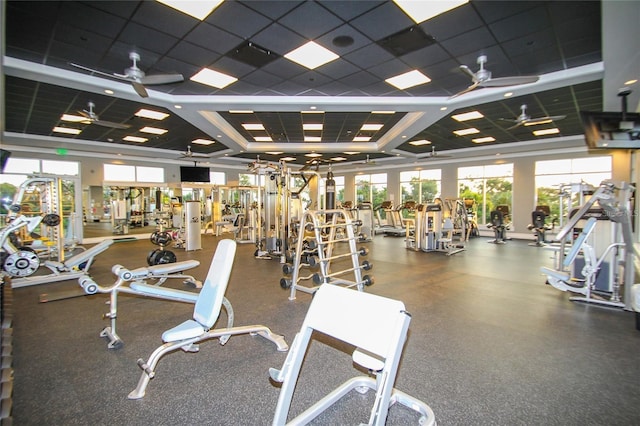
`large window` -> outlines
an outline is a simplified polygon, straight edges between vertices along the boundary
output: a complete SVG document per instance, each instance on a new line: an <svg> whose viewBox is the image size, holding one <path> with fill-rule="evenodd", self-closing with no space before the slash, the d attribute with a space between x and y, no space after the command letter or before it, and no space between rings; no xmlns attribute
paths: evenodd
<svg viewBox="0 0 640 426"><path fill-rule="evenodd" d="M223 172L218 172L210 171L210 183L216 185L225 185L226 183L226 174Z"/></svg>
<svg viewBox="0 0 640 426"><path fill-rule="evenodd" d="M358 204L364 202L371 202L373 206L377 206L388 199L387 182L387 173L383 173L379 174L356 175L355 181L356 199L354 204Z"/></svg>
<svg viewBox="0 0 640 426"><path fill-rule="evenodd" d="M409 201L414 201L420 204L424 204L432 202L435 198L439 196L441 191L441 169L433 170L421 170L401 172L400 177L402 203Z"/></svg>
<svg viewBox="0 0 640 426"><path fill-rule="evenodd" d="M158 183L164 182L164 170L163 168L109 164L104 164L103 168L105 181L122 182L135 182Z"/></svg>
<svg viewBox="0 0 640 426"><path fill-rule="evenodd" d="M610 156L603 156L572 159L540 161L535 162L536 206L548 206L550 210L550 217L556 220L559 224L563 223L566 216L572 208L578 207L584 201L582 192L590 186L597 187L603 180L610 179L612 170L612 160Z"/></svg>
<svg viewBox="0 0 640 426"><path fill-rule="evenodd" d="M477 221L481 224L486 224L491 211L495 210L499 206L505 206L510 213L512 209L513 164L501 164L499 165L493 165L466 167L460 167L458 170L458 177L459 197L465 199L474 199L478 207L477 212Z"/></svg>

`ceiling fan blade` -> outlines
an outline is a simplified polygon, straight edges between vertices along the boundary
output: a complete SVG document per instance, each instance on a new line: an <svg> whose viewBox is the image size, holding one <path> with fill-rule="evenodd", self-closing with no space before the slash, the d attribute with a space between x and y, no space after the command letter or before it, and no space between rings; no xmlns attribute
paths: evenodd
<svg viewBox="0 0 640 426"><path fill-rule="evenodd" d="M539 80L539 76L515 76L511 77L505 77L493 78L480 83L481 86L486 87L499 87L512 86L526 84L534 83Z"/></svg>
<svg viewBox="0 0 640 426"><path fill-rule="evenodd" d="M131 81L131 83L134 89L138 95L144 98L148 97L149 96L143 84L140 83L136 81Z"/></svg>
<svg viewBox="0 0 640 426"><path fill-rule="evenodd" d="M464 90L455 94L448 98L451 99L452 99L467 93L473 90L479 86L479 82L476 82Z"/></svg>
<svg viewBox="0 0 640 426"><path fill-rule="evenodd" d="M516 124L506 129L507 130L511 130L515 129L528 122L518 121Z"/></svg>
<svg viewBox="0 0 640 426"><path fill-rule="evenodd" d="M112 78L123 80L127 80L129 79L125 77L127 76L123 76L113 73L109 73L97 70L77 64L73 63L69 63L69 65L89 72L107 77Z"/></svg>
<svg viewBox="0 0 640 426"><path fill-rule="evenodd" d="M85 110L78 110L77 113L82 116L88 119L91 119L91 116L89 112Z"/></svg>
<svg viewBox="0 0 640 426"><path fill-rule="evenodd" d="M127 129L131 127L130 125L100 120L92 120L91 123L94 124L104 127L112 128L117 129Z"/></svg>
<svg viewBox="0 0 640 426"><path fill-rule="evenodd" d="M475 82L477 78L474 72L471 71L469 67L465 65L462 65L459 67L461 71L468 75L470 77L471 77L474 82Z"/></svg>
<svg viewBox="0 0 640 426"><path fill-rule="evenodd" d="M182 74L158 74L156 75L147 75L141 79L141 83L145 85L158 85L174 83L181 82L185 80Z"/></svg>

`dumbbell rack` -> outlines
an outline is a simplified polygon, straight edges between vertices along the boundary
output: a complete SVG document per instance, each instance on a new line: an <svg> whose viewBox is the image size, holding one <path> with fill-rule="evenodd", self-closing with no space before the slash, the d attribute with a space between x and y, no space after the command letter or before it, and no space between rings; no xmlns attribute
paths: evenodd
<svg viewBox="0 0 640 426"><path fill-rule="evenodd" d="M365 248L357 248L355 243L361 239L355 235L355 228L361 225L358 220L354 221L347 212L341 209L332 210L304 211L292 264L285 264L282 271L291 277L285 277L280 280L280 284L283 289L290 289L289 300L295 300L297 291L313 294L323 284L328 283L342 285L349 287L356 287L358 291L363 291L365 286L371 286L374 282L374 278L368 275L362 275L362 270L369 270L374 266L368 261L359 264L359 255L365 256L369 251ZM332 261L345 258L350 258L352 267L338 271L331 271ZM349 251L341 254L333 254L336 244L344 242L348 243ZM317 272L307 276L301 276L302 267L314 268L319 267ZM301 281L312 280L315 285L311 286L302 285ZM345 275L353 272L353 280L346 279ZM337 232L343 228L346 232Z"/></svg>

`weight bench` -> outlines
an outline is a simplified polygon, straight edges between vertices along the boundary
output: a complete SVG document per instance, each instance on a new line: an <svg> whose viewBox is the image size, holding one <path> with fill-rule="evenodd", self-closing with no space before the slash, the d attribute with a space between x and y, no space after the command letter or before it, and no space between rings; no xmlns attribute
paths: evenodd
<svg viewBox="0 0 640 426"><path fill-rule="evenodd" d="M198 289L203 285L192 276L182 273L186 270L194 268L201 264L196 259L179 262L149 266L130 270L120 265L114 265L111 270L118 278L113 285L106 287L99 285L90 276L83 276L77 281L86 294L105 293L110 293L110 311L103 316L110 319L110 325L102 330L100 336L109 338L108 349L119 349L123 343L116 331L117 319L118 294L123 293L172 301L188 303L196 303L198 293L170 288L160 286L169 278L183 278L185 283L193 284ZM233 320L233 313L231 305L225 298L224 304L230 324ZM154 284L148 284L147 280L154 280Z"/></svg>
<svg viewBox="0 0 640 426"><path fill-rule="evenodd" d="M44 261L43 265L53 272L51 274L43 275L38 275L23 277L12 280L12 288L18 288L31 285L49 283L74 279L87 275L95 257L105 251L113 244L113 240L107 239L92 247L70 257L62 262L50 260ZM70 296L66 294L56 298L49 297L46 301L57 300Z"/></svg>
<svg viewBox="0 0 640 426"><path fill-rule="evenodd" d="M369 376L355 377L345 382L288 423L298 425L310 422L333 404L354 389L363 394L372 389L376 391L375 401L370 414L368 425L385 425L389 407L397 402L419 413L419 425L436 425L435 417L431 408L423 402L394 388L394 384L411 317L402 302L329 284L321 286L315 294L299 333L295 337L290 351L284 363L282 370L270 369L270 376L275 381L283 383L280 393L272 425L279 426L286 423L294 391L305 355L314 330L356 347L352 356L353 362L375 373L376 379Z"/></svg>
<svg viewBox="0 0 640 426"><path fill-rule="evenodd" d="M162 339L165 343L152 352L147 362L142 359L137 360L138 364L143 371L136 388L128 395L128 399L141 399L145 394L148 383L155 375L155 369L161 357L170 352L180 349L186 352L199 352L198 343L214 338L219 338L220 344L224 345L230 336L241 334L259 335L273 342L277 347L278 351L288 351L288 346L282 336L272 333L270 329L262 325L257 325L234 327L230 325L226 328L211 329L217 322L232 269L237 245L234 240L226 239L220 241L213 258L209 272L195 303L193 318L184 322L177 326L166 331L162 335Z"/></svg>

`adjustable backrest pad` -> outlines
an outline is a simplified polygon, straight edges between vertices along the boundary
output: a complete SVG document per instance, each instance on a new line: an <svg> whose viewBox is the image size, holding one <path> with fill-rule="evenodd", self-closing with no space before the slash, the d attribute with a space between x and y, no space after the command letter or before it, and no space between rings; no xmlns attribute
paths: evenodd
<svg viewBox="0 0 640 426"><path fill-rule="evenodd" d="M206 278L195 305L193 317L195 321L208 328L212 327L218 318L224 296L228 283L232 269L236 251L236 245L235 241L228 239L223 239L218 244Z"/></svg>
<svg viewBox="0 0 640 426"><path fill-rule="evenodd" d="M302 328L309 327L382 357L386 358L391 355L398 345L403 345L406 333L402 333L404 323L409 317L402 302L329 284L323 284L315 294Z"/></svg>

